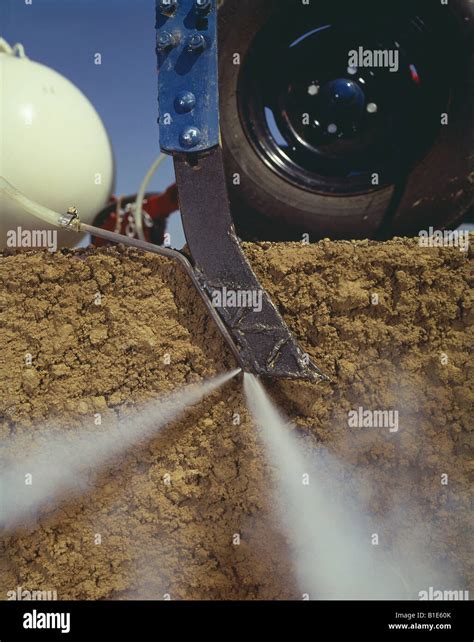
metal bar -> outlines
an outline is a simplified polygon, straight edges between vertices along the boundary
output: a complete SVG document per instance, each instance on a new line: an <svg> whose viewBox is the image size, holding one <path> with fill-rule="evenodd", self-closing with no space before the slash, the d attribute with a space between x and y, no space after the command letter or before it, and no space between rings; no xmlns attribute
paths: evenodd
<svg viewBox="0 0 474 642"><path fill-rule="evenodd" d="M302 351L270 298L257 279L241 248L232 222L222 160L222 150L218 147L196 159L194 154L190 162L185 156L175 156L175 168L178 186L182 218L189 248L202 288L212 300L221 300L223 304L217 309L239 347L243 369L265 377L316 380L327 379L322 373ZM246 304L225 305L223 299L228 295L247 299ZM249 305L250 299L259 305Z"/></svg>
<svg viewBox="0 0 474 642"><path fill-rule="evenodd" d="M83 223L79 223L78 230L99 237L114 243L130 246L142 251L159 255L173 260L179 262L186 272L199 294L217 327L233 354L240 366L243 368L243 364L240 353L232 338L217 311L213 306L206 293L202 288L201 283L191 264L183 254L176 250L165 248L143 241L128 237Z"/></svg>
<svg viewBox="0 0 474 642"><path fill-rule="evenodd" d="M217 26L217 0L157 0L157 39L160 143L162 150L174 156L181 214L196 277L214 316L217 311L239 354L238 360L243 369L259 375L275 378L301 378L315 381L326 378L301 350L270 298L261 286L245 257L235 233L230 210L219 137L219 112ZM256 297L258 305L217 306L209 304L229 290L240 296Z"/></svg>

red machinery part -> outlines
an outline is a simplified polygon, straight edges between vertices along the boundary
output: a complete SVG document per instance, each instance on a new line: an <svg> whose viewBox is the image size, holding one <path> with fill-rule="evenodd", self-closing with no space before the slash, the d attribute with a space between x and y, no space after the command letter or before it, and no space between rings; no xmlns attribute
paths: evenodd
<svg viewBox="0 0 474 642"><path fill-rule="evenodd" d="M143 228L146 241L159 245L165 244L166 222L168 217L179 209L177 186L173 184L164 193L147 193L143 202ZM108 206L98 214L94 221L94 226L133 238L137 238L135 222L135 204L137 195L117 198L112 197ZM92 243L97 246L104 246L108 242L93 235Z"/></svg>

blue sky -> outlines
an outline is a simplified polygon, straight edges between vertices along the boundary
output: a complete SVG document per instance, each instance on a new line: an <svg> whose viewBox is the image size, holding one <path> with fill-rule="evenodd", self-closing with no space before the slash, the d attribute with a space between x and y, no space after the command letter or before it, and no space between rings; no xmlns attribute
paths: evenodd
<svg viewBox="0 0 474 642"><path fill-rule="evenodd" d="M10 43L22 42L29 58L53 68L73 82L91 101L102 118L111 138L116 160L116 194L135 194L147 170L159 153L159 144L157 120L157 76L155 46L155 0L0 0L0 35ZM169 158L151 184L150 190L163 190L174 181L172 162ZM179 216L174 215L170 224L172 244L180 248L184 241ZM95 53L102 53L102 65L94 65Z"/></svg>

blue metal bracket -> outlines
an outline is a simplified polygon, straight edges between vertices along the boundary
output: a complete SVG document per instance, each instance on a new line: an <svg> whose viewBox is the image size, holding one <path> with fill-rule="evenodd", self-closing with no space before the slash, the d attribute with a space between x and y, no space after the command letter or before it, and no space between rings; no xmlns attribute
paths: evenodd
<svg viewBox="0 0 474 642"><path fill-rule="evenodd" d="M159 129L161 150L167 153L201 152L219 145L219 110L217 32L217 0L156 0L157 18L158 93L159 99Z"/></svg>
<svg viewBox="0 0 474 642"><path fill-rule="evenodd" d="M173 154L182 219L196 280L209 305L214 293L227 288L260 295L260 307L235 306L219 308L220 328L243 370L274 378L301 378L313 381L325 379L323 374L302 352L278 311L260 285L241 248L233 226L221 148L219 144L219 114L217 36L217 0L157 0L157 35L160 143L163 151Z"/></svg>

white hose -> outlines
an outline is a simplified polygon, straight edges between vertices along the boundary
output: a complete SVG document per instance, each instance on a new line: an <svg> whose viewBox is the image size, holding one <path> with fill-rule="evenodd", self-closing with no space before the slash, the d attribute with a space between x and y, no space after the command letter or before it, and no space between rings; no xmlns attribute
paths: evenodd
<svg viewBox="0 0 474 642"><path fill-rule="evenodd" d="M146 190L150 181L166 157L164 154L161 154L154 162L148 171L140 187L135 204L135 212L134 214L136 231L139 239L143 241L145 240L143 229L143 222L142 211Z"/></svg>
<svg viewBox="0 0 474 642"><path fill-rule="evenodd" d="M3 177L0 175L0 193L4 193L7 197L21 205L23 209L41 220L54 226L64 227L64 214L60 214L49 209L30 199L17 189ZM146 189L152 177L166 157L163 153L153 164L141 185L140 190L137 196L135 214L136 229L140 240L144 241L145 239L143 232L142 218L141 213ZM0 39L0 49L4 46Z"/></svg>
<svg viewBox="0 0 474 642"><path fill-rule="evenodd" d="M25 50L22 44L16 43L12 48L9 44L4 38L0 38L0 53L5 53L9 55L17 56L22 59L26 58Z"/></svg>
<svg viewBox="0 0 474 642"><path fill-rule="evenodd" d="M51 225L62 227L63 226L61 221L64 215L59 214L31 200L19 191L4 178L0 175L0 193L4 193L9 198L15 201L22 206L24 210L45 222Z"/></svg>
<svg viewBox="0 0 474 642"><path fill-rule="evenodd" d="M159 246L140 240L89 225L81 222L74 207L69 208L68 212L64 214L57 213L31 200L11 185L7 180L0 176L0 193L5 193L8 197L22 205L26 210L38 218L49 223L71 231L89 233L115 243L119 243L145 251L151 252L178 261L184 268L191 280L222 335L239 363L241 363L240 353L229 331L220 317L207 294L196 272L187 258L177 250Z"/></svg>

